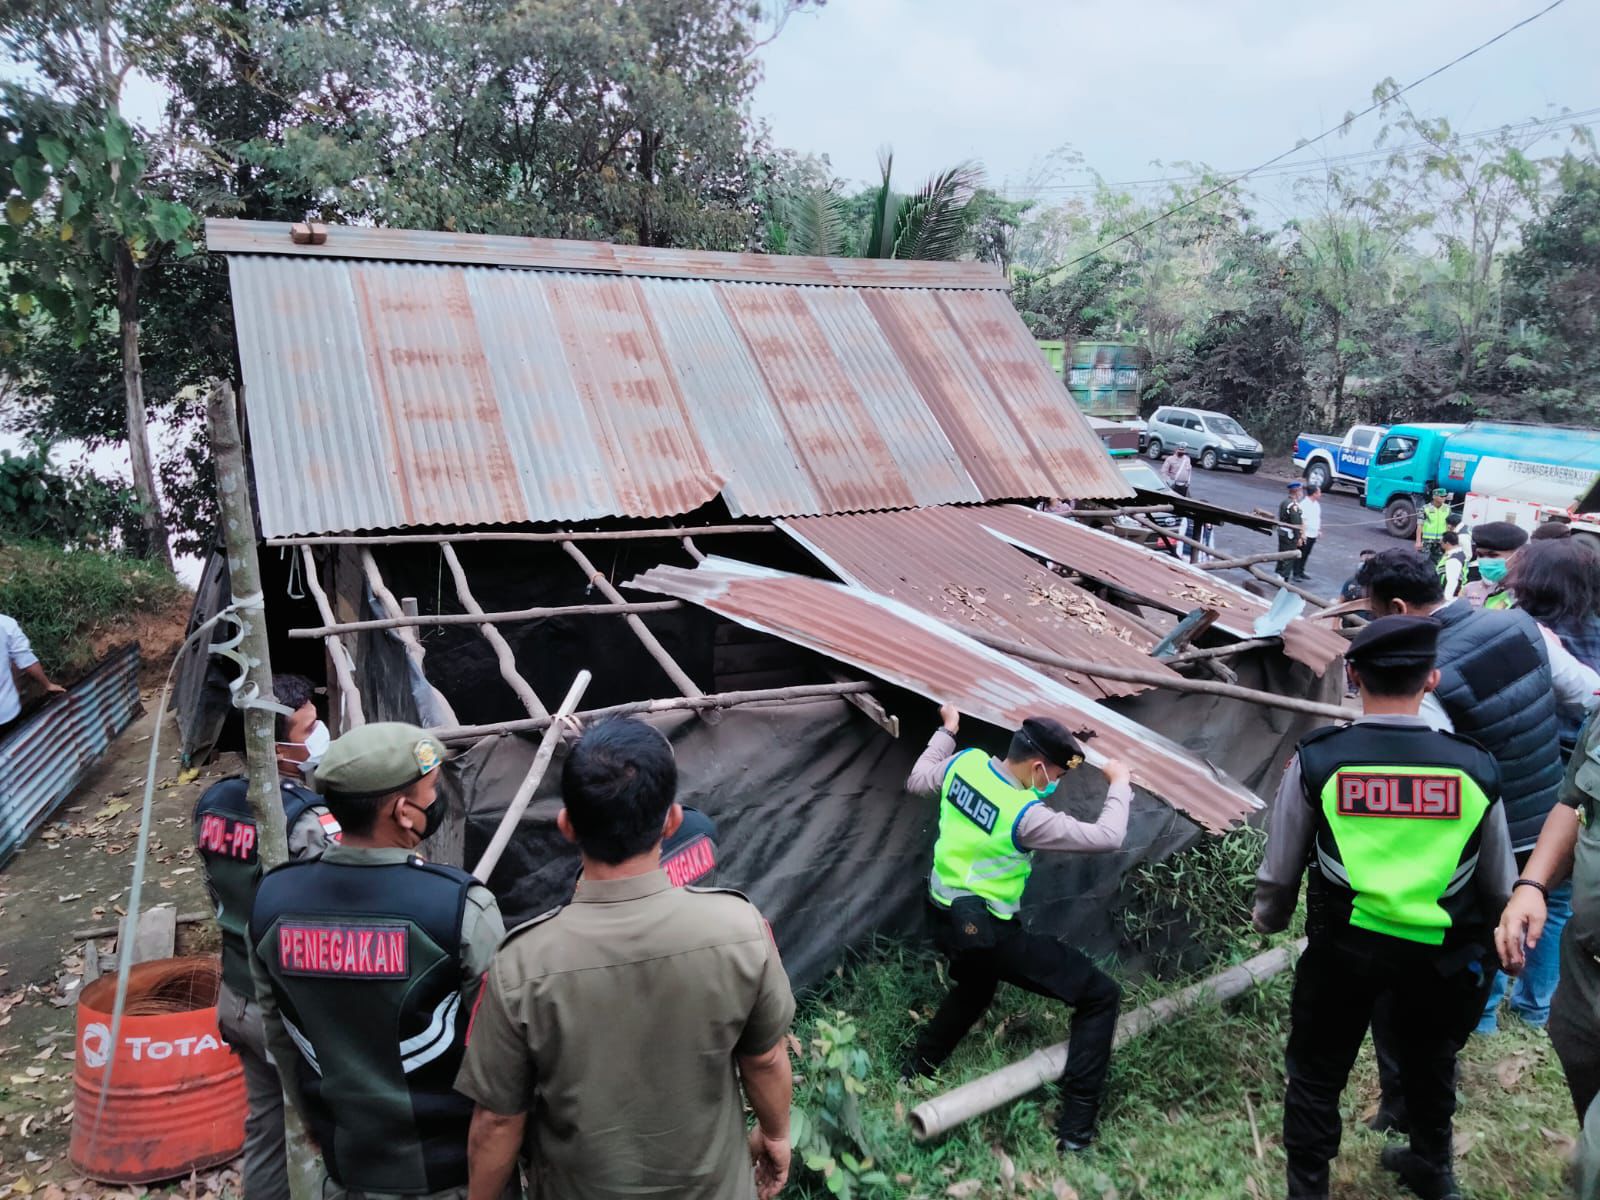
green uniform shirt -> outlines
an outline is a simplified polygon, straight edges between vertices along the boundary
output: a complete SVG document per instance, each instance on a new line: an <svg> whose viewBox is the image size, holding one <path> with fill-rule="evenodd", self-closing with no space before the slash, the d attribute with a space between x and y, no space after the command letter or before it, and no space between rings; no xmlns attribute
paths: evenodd
<svg viewBox="0 0 1600 1200"><path fill-rule="evenodd" d="M1562 803L1579 810L1582 819L1571 877L1573 887L1572 914L1569 923L1575 934L1592 938L1600 933L1600 722L1591 717L1584 725L1570 760L1560 796Z"/></svg>
<svg viewBox="0 0 1600 1200"><path fill-rule="evenodd" d="M502 1116L529 1112L528 1147L534 1194L544 1200L611 1200L656 1195L679 1200L752 1200L754 1185L735 1059L767 1052L787 1033L793 1016L794 999L768 926L754 906L736 893L672 887L664 870L625 879L579 882L572 904L513 931L496 955L472 1023L457 1090Z"/></svg>
<svg viewBox="0 0 1600 1200"><path fill-rule="evenodd" d="M483 978L504 935L504 926L495 898L486 888L474 884L468 891L461 924L461 971L462 1011L470 1011ZM284 1027L273 992L271 976L257 954L250 955L250 963L268 1046L275 1061L286 1063L297 1061L301 1053ZM399 848L369 848L337 844L329 846L321 855L324 862L362 865L404 863L416 852ZM302 1114L306 1112L291 1072L285 1072L286 1092ZM334 1193L343 1191L327 1179L322 1200L334 1200ZM393 1194L366 1192L360 1194L378 1200L401 1200ZM452 1197L462 1189L450 1189L435 1195ZM319 1045L319 1058L330 1054L329 1047ZM405 1147L396 1147L397 1154L407 1152ZM414 1194L404 1200L420 1200Z"/></svg>

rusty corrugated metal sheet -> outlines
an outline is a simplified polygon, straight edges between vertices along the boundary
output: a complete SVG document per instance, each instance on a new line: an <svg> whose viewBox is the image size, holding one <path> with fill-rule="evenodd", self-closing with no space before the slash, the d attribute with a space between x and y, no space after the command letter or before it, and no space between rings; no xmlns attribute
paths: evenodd
<svg viewBox="0 0 1600 1200"><path fill-rule="evenodd" d="M139 710L138 674L140 661L137 644L115 651L80 682L16 727L0 743L0 866L6 862L90 772L114 739L127 727Z"/></svg>
<svg viewBox="0 0 1600 1200"><path fill-rule="evenodd" d="M800 286L566 271L234 254L230 267L261 524L266 536L678 515L722 496L736 515L775 516L887 509L1052 495L1082 498L1132 494L1002 294L982 291Z"/></svg>
<svg viewBox="0 0 1600 1200"><path fill-rule="evenodd" d="M1245 786L1195 758L1173 742L1006 655L981 645L944 622L897 600L869 591L712 557L694 569L658 567L634 579L627 587L686 599L748 627L791 641L919 694L953 703L967 714L1005 728L1015 728L1028 715L1054 712L1075 729L1086 725L1098 735L1084 747L1092 763L1118 757L1128 764L1137 783L1212 832L1223 832L1262 804Z"/></svg>
<svg viewBox="0 0 1600 1200"><path fill-rule="evenodd" d="M215 253L288 255L317 259L357 259L560 270L641 277L738 281L827 286L945 288L1009 291L1009 285L1001 270L989 263L830 258L665 249L583 241L345 226L329 226L327 240L320 245L294 244L289 223L212 218L206 222L207 248Z"/></svg>
<svg viewBox="0 0 1600 1200"><path fill-rule="evenodd" d="M1217 627L1243 638L1254 637L1253 622L1268 611L1268 602L1227 582L1218 572L1206 572L1167 555L1154 554L1126 540L1065 518L1010 505L964 510L962 516L1025 549L1134 594L1161 599L1178 608L1217 607ZM1292 621L1283 636L1285 653L1321 674L1334 660L1342 656L1347 643L1337 632L1308 619ZM1206 602L1208 596L1221 598L1220 606Z"/></svg>
<svg viewBox="0 0 1600 1200"><path fill-rule="evenodd" d="M785 520L780 525L845 582L904 602L961 629L973 628L1062 655L1157 672L1171 671L1149 656L1157 640L1128 615L1061 579L1027 554L1006 543L972 520L970 509L936 508L886 513L848 514ZM1091 699L1135 694L1149 687L1036 667L1047 674L1057 676Z"/></svg>

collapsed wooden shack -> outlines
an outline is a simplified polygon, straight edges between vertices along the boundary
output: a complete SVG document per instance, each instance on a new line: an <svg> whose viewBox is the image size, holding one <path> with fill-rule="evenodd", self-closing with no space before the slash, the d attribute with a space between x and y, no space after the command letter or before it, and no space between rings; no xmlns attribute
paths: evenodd
<svg viewBox="0 0 1600 1200"><path fill-rule="evenodd" d="M1327 623L1295 619L1279 635L1258 636L1269 602L1213 571L1157 553L1113 531L1159 507L1134 497L1011 308L1000 273L984 265L838 260L679 252L575 242L211 221L208 247L229 258L274 666L325 681L334 731L377 719L416 720L461 750L447 767L452 820L428 851L445 860L473 864L534 757L534 742L578 669L593 671L585 712L637 711L674 740L685 800L719 822L719 880L749 893L770 916L795 979L812 980L850 943L917 923L936 814L901 790L942 698L968 714L973 738L996 745L1025 713L1047 710L1092 733L1091 754L1129 760L1141 793L1120 854L1049 862L1031 883L1029 914L1107 951L1116 944L1111 901L1129 867L1250 818L1311 716L1240 697L1170 691L1195 672L1291 698L1337 697L1342 639ZM566 896L577 862L554 828L558 771L551 771L489 883L514 922ZM227 740L225 699L197 666L178 693L186 753L198 757ZM197 621L227 602L225 568L214 560L197 595ZM1094 809L1104 791L1084 772L1065 803ZM1078 520L1032 511L1036 496L1078 502Z"/></svg>

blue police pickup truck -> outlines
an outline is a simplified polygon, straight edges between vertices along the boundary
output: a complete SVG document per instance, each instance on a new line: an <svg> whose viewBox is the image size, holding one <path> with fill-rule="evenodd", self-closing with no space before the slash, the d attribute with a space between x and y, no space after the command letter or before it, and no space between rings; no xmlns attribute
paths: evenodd
<svg viewBox="0 0 1600 1200"><path fill-rule="evenodd" d="M1368 470L1373 454L1387 427L1371 425L1355 425L1342 437L1302 433L1297 438L1294 460L1297 469L1301 471L1308 485L1326 489L1342 484L1352 487L1358 494L1364 491Z"/></svg>

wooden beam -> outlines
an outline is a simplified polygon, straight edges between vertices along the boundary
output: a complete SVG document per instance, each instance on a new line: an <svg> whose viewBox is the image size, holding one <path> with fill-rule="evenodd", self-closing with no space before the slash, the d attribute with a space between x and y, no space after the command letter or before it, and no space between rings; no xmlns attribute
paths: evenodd
<svg viewBox="0 0 1600 1200"><path fill-rule="evenodd" d="M1297 559L1302 556L1299 551L1285 551L1283 552L1266 552L1230 559L1211 559L1193 564L1202 570L1211 571L1229 569L1241 569L1263 563Z"/></svg>
<svg viewBox="0 0 1600 1200"><path fill-rule="evenodd" d="M407 655L415 667L422 682L430 691L443 719L450 723L456 722L456 715L447 698L428 678L425 667L425 650L411 625L404 623L395 627ZM398 599L388 587L370 549L362 548L360 552L361 565L368 584L389 619L409 623L413 618L407 617Z"/></svg>
<svg viewBox="0 0 1600 1200"><path fill-rule="evenodd" d="M709 536L777 532L777 527L769 523L753 523L748 525L720 525L697 527L672 527L634 530L531 532L494 531L470 531L435 534L351 535L324 535L266 538L267 546L383 546L475 542L518 542L545 543L575 541L608 541L654 539L680 539L686 536Z"/></svg>
<svg viewBox="0 0 1600 1200"><path fill-rule="evenodd" d="M675 600L541 607L521 610L456 614L423 614L337 623L322 626L291 629L286 635L292 639L308 639L355 632L413 627L511 624L553 618L584 615L611 616L668 611L684 607L684 602Z"/></svg>
<svg viewBox="0 0 1600 1200"><path fill-rule="evenodd" d="M1189 649L1161 660L1168 666L1232 657L1258 648L1281 647L1281 638L1260 638L1239 641L1225 646L1197 649Z"/></svg>
<svg viewBox="0 0 1600 1200"><path fill-rule="evenodd" d="M696 697L704 694L675 661L665 648L637 615L629 612L624 619L645 649L678 688L681 694L687 697ZM584 573L591 585L598 589L613 605L624 605L628 603L614 586L593 564L572 540L566 540L561 543L563 548Z"/></svg>
<svg viewBox="0 0 1600 1200"><path fill-rule="evenodd" d="M1334 605L1334 601L1316 594L1294 582L1285 579L1273 573L1266 572L1258 565L1247 568L1251 575L1264 582L1285 588L1302 597L1319 608L1326 608Z"/></svg>
<svg viewBox="0 0 1600 1200"><path fill-rule="evenodd" d="M632 702L576 713L577 717L587 721L613 716L627 716L686 710L705 711L743 706L832 697L846 697L872 691L876 685L868 682L847 682L831 684L797 685L778 688L715 693ZM552 717L519 719L476 725L429 730L442 741L452 743L474 741L485 736L539 732L549 726Z"/></svg>
<svg viewBox="0 0 1600 1200"><path fill-rule="evenodd" d="M355 682L353 658L341 635L335 632L324 636L340 693L342 713L348 718L341 733L365 723L359 688ZM337 625L328 597L321 584L313 551L308 545L300 548L304 561L306 583L327 628Z"/></svg>
<svg viewBox="0 0 1600 1200"><path fill-rule="evenodd" d="M521 701L531 716L540 717L550 715L530 684L517 670L514 653L509 644L492 622L484 622L478 626L481 634L488 641L495 653L501 676ZM452 545L444 542L441 546L442 555L452 574L457 594L463 606L471 613L480 617L486 615L471 592L466 575ZM411 616L417 615L413 609Z"/></svg>

